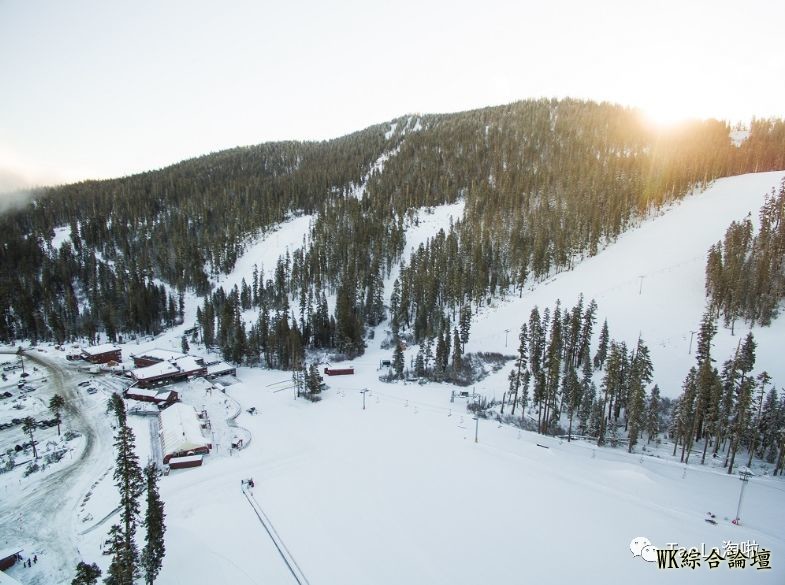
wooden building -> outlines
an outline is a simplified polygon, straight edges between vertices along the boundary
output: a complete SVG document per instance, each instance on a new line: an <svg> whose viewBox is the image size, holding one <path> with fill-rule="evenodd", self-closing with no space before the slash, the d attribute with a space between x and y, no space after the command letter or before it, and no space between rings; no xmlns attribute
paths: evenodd
<svg viewBox="0 0 785 585"><path fill-rule="evenodd" d="M82 348L81 355L82 359L93 364L103 364L111 362L121 363L122 359L121 349L113 344L101 344L103 345L93 346Z"/></svg>
<svg viewBox="0 0 785 585"><path fill-rule="evenodd" d="M141 368L153 365L165 361L171 361L181 359L187 357L187 354L170 350L162 349L154 349L140 354L134 355L131 356L136 368Z"/></svg>
<svg viewBox="0 0 785 585"><path fill-rule="evenodd" d="M146 389L135 387L130 387L124 394L125 398L152 403L162 407L167 406L179 401L179 396L177 392L172 390L159 391L152 389Z"/></svg>
<svg viewBox="0 0 785 585"><path fill-rule="evenodd" d="M190 356L185 356L181 358L169 361L163 361L144 367L132 370L128 373L135 381L136 385L141 388L149 388L181 381L191 377L207 375L207 368L204 363L203 359Z"/></svg>
<svg viewBox="0 0 785 585"><path fill-rule="evenodd" d="M324 373L329 376L344 375L354 375L354 367L344 368L332 368L324 367Z"/></svg>
<svg viewBox="0 0 785 585"><path fill-rule="evenodd" d="M201 426L196 410L192 406L177 402L159 413L160 430L163 458L163 463L168 464L172 458L187 457L198 455L208 454L212 446L210 441L202 435Z"/></svg>

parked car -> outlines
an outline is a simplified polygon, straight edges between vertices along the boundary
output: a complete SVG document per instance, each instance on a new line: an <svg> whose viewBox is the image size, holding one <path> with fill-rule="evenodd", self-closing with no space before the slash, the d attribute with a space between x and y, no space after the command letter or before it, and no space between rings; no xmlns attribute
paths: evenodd
<svg viewBox="0 0 785 585"><path fill-rule="evenodd" d="M93 394L97 393L97 389L96 388L91 386L87 388L87 393L89 394Z"/></svg>
<svg viewBox="0 0 785 585"><path fill-rule="evenodd" d="M79 383L78 386L82 387L89 386L90 382L88 381L83 381Z"/></svg>

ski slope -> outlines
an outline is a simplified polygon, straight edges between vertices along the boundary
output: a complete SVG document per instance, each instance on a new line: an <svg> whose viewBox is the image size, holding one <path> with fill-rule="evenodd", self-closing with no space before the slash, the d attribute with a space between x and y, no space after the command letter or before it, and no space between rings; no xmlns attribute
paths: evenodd
<svg viewBox="0 0 785 585"><path fill-rule="evenodd" d="M563 306L572 307L582 292L586 303L593 297L599 305L595 342L604 319L608 320L611 337L633 347L640 334L651 350L655 380L664 396L675 397L680 394L682 381L695 360L690 351L691 331L697 331L706 303L704 284L706 258L709 247L723 238L730 222L742 220L750 213L757 230L758 213L766 194L779 185L785 173L780 171L732 177L718 180L706 190L688 197L622 235L598 254L579 263L573 270L561 273L526 290L522 298L496 304L491 308L487 308L473 321L471 335L465 351L497 351L510 354L517 348L517 334L534 306L553 308L557 298ZM767 370L777 385L785 384L785 361L781 359L782 341L785 337L785 320L781 316L768 327L754 327L752 331L758 344L755 372ZM712 355L719 366L734 353L739 342L750 329L740 320L736 324L734 336L719 322ZM505 329L510 329L508 343L505 348Z"/></svg>
<svg viewBox="0 0 785 585"><path fill-rule="evenodd" d="M231 453L223 437L200 468L173 471L161 479L160 490L166 506L166 560L156 584L207 583L258 585L298 583L357 585L517 583L739 583L783 584L785 574L785 480L754 476L746 489L741 526L733 526L741 483L710 466L680 465L667 458L668 444L637 454L580 442L569 443L468 416L465 399L450 400L454 387L444 384L380 383L378 363L391 355L378 347L386 324L381 324L364 355L353 361L355 376L325 377L329 387L318 404L295 399L285 383L291 373L242 367L225 397L205 394L186 384L176 386L186 402L218 412L241 407L236 423L253 437L245 450ZM764 196L785 172L728 178L651 218L575 268L528 289L523 296L483 308L473 321L468 350L514 353L517 330L533 305L552 307L557 297L569 307L581 293L599 302L599 325L607 316L613 337L633 343L640 333L652 349L656 380L666 395L674 396L694 357L688 353L689 331L696 329L703 309L703 271L707 247L722 237L729 222L757 212ZM630 540L643 536L657 546L722 547L724 541L754 541L771 552L772 570L708 568L661 570L629 552ZM233 273L220 280L225 287L249 278L255 263L271 271L279 254L300 245L312 219L301 216L249 247ZM99 554L112 516L98 526L78 521L60 527L64 538L73 538L84 560L107 567L109 559ZM769 329L754 329L759 348L756 371L766 369L781 386L785 372L777 359L784 326L781 317ZM83 501L78 514L101 520L117 503L106 467L97 467L103 475L81 478L95 487ZM423 213L407 234L407 252L463 213L462 202ZM178 348L185 323L157 338L123 346L124 356L155 347ZM153 448L144 419L133 419L140 461L146 462ZM23 583L47 583L49 559L44 552L31 580L18 565L10 572ZM477 383L476 391L499 397L506 386L506 369ZM720 328L714 352L722 360L745 332L739 322L735 336ZM254 478L251 501L241 489L241 480ZM193 316L198 299L187 296L186 314ZM705 523L707 511L716 514L718 525ZM208 355L204 348L192 343L192 353ZM504 347L505 329L509 329L509 347ZM260 414L247 414L252 405Z"/></svg>

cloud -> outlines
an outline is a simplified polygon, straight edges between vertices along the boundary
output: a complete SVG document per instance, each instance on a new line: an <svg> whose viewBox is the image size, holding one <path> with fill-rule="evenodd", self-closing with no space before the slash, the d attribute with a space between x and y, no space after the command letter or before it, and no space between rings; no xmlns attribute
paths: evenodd
<svg viewBox="0 0 785 585"><path fill-rule="evenodd" d="M0 167L0 214L12 209L18 209L24 206L31 201L35 194L33 190L34 184L28 177L14 170L2 167Z"/></svg>

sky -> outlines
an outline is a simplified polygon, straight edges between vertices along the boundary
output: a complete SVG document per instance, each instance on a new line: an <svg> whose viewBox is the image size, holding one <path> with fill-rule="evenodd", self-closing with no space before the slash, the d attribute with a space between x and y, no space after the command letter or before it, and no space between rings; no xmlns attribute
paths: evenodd
<svg viewBox="0 0 785 585"><path fill-rule="evenodd" d="M714 117L734 121L785 115L785 61L780 28L785 19L785 3L771 0L660 0L651 3L632 0L472 1L399 0L384 3L368 1L169 1L0 0L0 192L27 186L120 176L164 166L191 157L236 146L276 140L321 140L340 136L405 114L452 112L539 97L576 97L640 107L655 120L667 122L686 117Z"/></svg>

